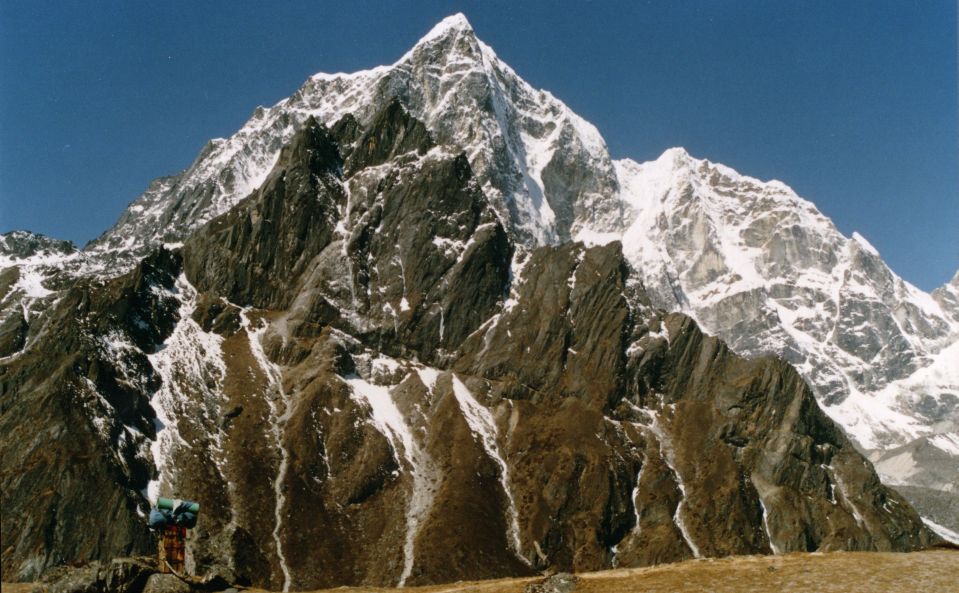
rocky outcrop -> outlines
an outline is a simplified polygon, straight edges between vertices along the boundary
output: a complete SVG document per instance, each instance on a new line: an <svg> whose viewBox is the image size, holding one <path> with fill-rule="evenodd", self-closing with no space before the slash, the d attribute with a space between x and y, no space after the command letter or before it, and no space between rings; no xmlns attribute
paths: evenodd
<svg viewBox="0 0 959 593"><path fill-rule="evenodd" d="M193 238L186 247L188 275L201 292L214 289L232 302L269 308L286 307L290 296L289 284L296 282L313 259L332 239L334 229L331 215L346 199L337 177L343 164L334 140L325 127L311 120L281 153L275 170L261 188L231 211L212 222ZM197 250L202 255L190 257Z"/></svg>
<svg viewBox="0 0 959 593"><path fill-rule="evenodd" d="M196 593L219 591L226 593L236 593L237 589L230 586L230 582L221 575L211 574L202 579L178 574L160 572L159 560L154 556L116 558L104 562L76 563L54 567L43 574L33 588L35 592L68 593Z"/></svg>
<svg viewBox="0 0 959 593"><path fill-rule="evenodd" d="M47 572L40 580L39 590L54 593L143 593L156 587L149 587L150 581L157 582L157 576L168 576L175 579L174 575L159 575L156 559L149 557L131 557L102 562L94 562L80 566L61 566Z"/></svg>
<svg viewBox="0 0 959 593"><path fill-rule="evenodd" d="M579 578L574 575L566 573L559 573L547 577L539 582L528 584L524 589L524 593L572 593L576 589Z"/></svg>

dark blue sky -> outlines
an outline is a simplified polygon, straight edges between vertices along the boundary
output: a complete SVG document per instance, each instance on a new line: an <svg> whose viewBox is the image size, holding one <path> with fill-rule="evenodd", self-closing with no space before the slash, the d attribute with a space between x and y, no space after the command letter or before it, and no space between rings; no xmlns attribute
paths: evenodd
<svg viewBox="0 0 959 593"><path fill-rule="evenodd" d="M673 145L759 178L778 178L818 205L847 236L855 229L866 237L900 275L928 291L948 280L959 267L959 107L957 100L956 4L954 0L842 1L560 2L274 2L93 2L0 0L0 231L24 228L84 243L106 230L152 178L186 168L207 139L235 132L259 104L270 105L292 93L312 73L356 70L394 61L444 16L464 11L480 37L533 86L548 89L601 130L614 156L648 161Z"/></svg>

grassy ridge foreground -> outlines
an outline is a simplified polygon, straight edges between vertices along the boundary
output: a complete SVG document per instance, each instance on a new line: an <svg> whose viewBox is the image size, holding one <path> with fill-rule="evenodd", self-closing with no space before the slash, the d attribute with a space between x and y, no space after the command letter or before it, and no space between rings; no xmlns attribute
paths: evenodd
<svg viewBox="0 0 959 593"><path fill-rule="evenodd" d="M826 553L797 553L774 556L754 556L705 559L634 569L622 569L579 574L574 593L671 593L682 592L739 593L763 592L842 593L896 593L926 591L938 593L959 593L959 551L934 549L915 553L844 552ZM528 585L539 582L543 578L525 578L449 584L423 587L409 587L401 590L412 593L523 593ZM360 588L329 589L341 593L375 593L400 589Z"/></svg>
<svg viewBox="0 0 959 593"><path fill-rule="evenodd" d="M634 569L621 569L579 574L573 589L562 589L567 593L675 593L680 592L747 593L797 592L806 593L897 593L927 591L935 593L959 593L959 550L931 549L922 552L906 553L859 552L797 553L774 556L746 556L696 560ZM343 587L318 591L314 593L378 593L402 591L408 593L525 593L528 587L544 581L542 577L454 583L400 589L360 587ZM0 593L34 593L44 590L33 583L3 583ZM248 593L267 593L252 588ZM552 591L548 586L539 590Z"/></svg>

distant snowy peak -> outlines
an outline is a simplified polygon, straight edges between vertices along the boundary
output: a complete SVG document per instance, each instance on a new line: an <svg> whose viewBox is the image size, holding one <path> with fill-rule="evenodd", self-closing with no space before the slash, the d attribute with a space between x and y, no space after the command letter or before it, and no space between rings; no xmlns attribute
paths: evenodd
<svg viewBox="0 0 959 593"><path fill-rule="evenodd" d="M531 246L568 240L577 201L586 195L609 195L615 191L615 179L605 143L598 131L548 92L534 89L498 58L491 48L479 40L463 15L455 15L442 21L393 65L349 75L314 75L291 100L290 107L329 122L351 111L363 123L387 101L398 97L416 118L424 122L440 143L463 150L506 224L521 242Z"/></svg>
<svg viewBox="0 0 959 593"><path fill-rule="evenodd" d="M959 271L958 271L949 282L933 291L931 295L944 311L948 312L952 319L959 322Z"/></svg>
<svg viewBox="0 0 959 593"><path fill-rule="evenodd" d="M69 241L52 238L48 236L28 231L13 231L6 233L0 234L0 262L12 263L18 261L39 257L50 257L67 255L76 251L75 245Z"/></svg>
<svg viewBox="0 0 959 593"><path fill-rule="evenodd" d="M653 265L658 271L646 272L649 280L660 285L657 291L664 307L690 309L682 297L691 298L700 305L742 292L766 287L770 278L789 275L796 262L825 274L832 269L830 258L817 257L817 252L841 250L845 240L830 221L811 203L801 198L789 187L778 181L763 181L743 175L726 166L690 156L682 147L666 150L657 160L640 164L627 159L616 162L620 199L626 214L621 220L608 219L596 226L580 228L577 238L588 242L616 238L620 232L626 255L639 266ZM789 234L806 228L815 234L816 245L804 245L805 257L802 262L789 261Z"/></svg>
<svg viewBox="0 0 959 593"><path fill-rule="evenodd" d="M463 32L473 34L473 29L467 18L461 11L444 18L440 21L425 35L420 40L416 45L417 47L438 39L442 39L448 36L450 32Z"/></svg>
<svg viewBox="0 0 959 593"><path fill-rule="evenodd" d="M28 310L34 300L46 297L56 290L48 286L50 278L81 259L82 255L70 241L60 240L27 231L14 231L0 234L0 307L18 299L21 304L17 309L29 317ZM0 312L0 335L3 331L4 315Z"/></svg>
<svg viewBox="0 0 959 593"><path fill-rule="evenodd" d="M672 148L653 161L640 164L627 159L616 162L622 217L613 216L577 227L576 238L592 244L621 239L624 252L659 307L688 312L708 331L725 339L737 352L752 356L775 353L798 367L834 416L866 449L902 443L933 432L956 430L959 408L953 403L959 391L953 378L933 369L959 365L953 345L959 340L959 326L955 313L959 299L955 280L930 296L898 277L882 260L878 251L858 232L847 238L812 204L780 181L763 181L743 175L728 167L690 156L683 148Z"/></svg>

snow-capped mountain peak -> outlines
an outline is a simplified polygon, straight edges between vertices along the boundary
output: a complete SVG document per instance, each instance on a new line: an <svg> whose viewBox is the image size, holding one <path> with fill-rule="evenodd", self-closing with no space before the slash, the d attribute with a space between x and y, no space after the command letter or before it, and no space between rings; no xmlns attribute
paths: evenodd
<svg viewBox="0 0 959 593"><path fill-rule="evenodd" d="M658 307L686 312L742 355L778 355L800 369L830 413L867 449L901 445L920 436L955 431L959 414L959 379L946 379L940 369L959 368L952 345L959 339L959 276L929 296L898 277L862 235L844 236L824 214L784 183L750 178L727 166L693 157L684 148L670 148L653 162L612 161L600 132L547 91L534 89L482 42L461 13L442 20L394 63L357 72L313 75L292 95L273 106L257 108L243 127L228 138L209 141L188 169L178 175L157 179L85 253L83 261L109 260L98 268L117 274L159 244L181 242L212 219L227 212L264 182L284 147L311 116L328 127L351 114L362 127L394 100L425 126L436 143L464 153L494 212L520 250L577 239L589 243L622 242L623 251ZM872 416L859 411L882 408Z"/></svg>
<svg viewBox="0 0 959 593"><path fill-rule="evenodd" d="M462 12L458 12L444 18L440 21L420 40L419 44L441 35L447 30L474 31L466 16Z"/></svg>
<svg viewBox="0 0 959 593"><path fill-rule="evenodd" d="M414 53L418 50L426 46L437 42L441 42L461 35L465 35L475 40L475 33L471 24L463 13L457 13L444 18L439 22L415 44L411 50L398 60L397 64L412 58Z"/></svg>
<svg viewBox="0 0 959 593"><path fill-rule="evenodd" d="M478 39L465 17L459 13L440 22L395 63L349 74L315 74L293 95L270 108L258 108L246 125L230 138L213 140L183 174L155 182L128 210L111 230L94 242L92 249L122 249L138 255L160 242L179 241L208 220L228 210L263 181L283 145L310 115L328 126L350 113L362 124L389 101L399 99L416 119L422 120L440 143L461 148L468 156L473 169L492 197L502 221L523 243L533 246L569 239L578 201L592 202L616 194L616 181L605 143L597 129L547 92L534 89L498 58L493 50Z"/></svg>

